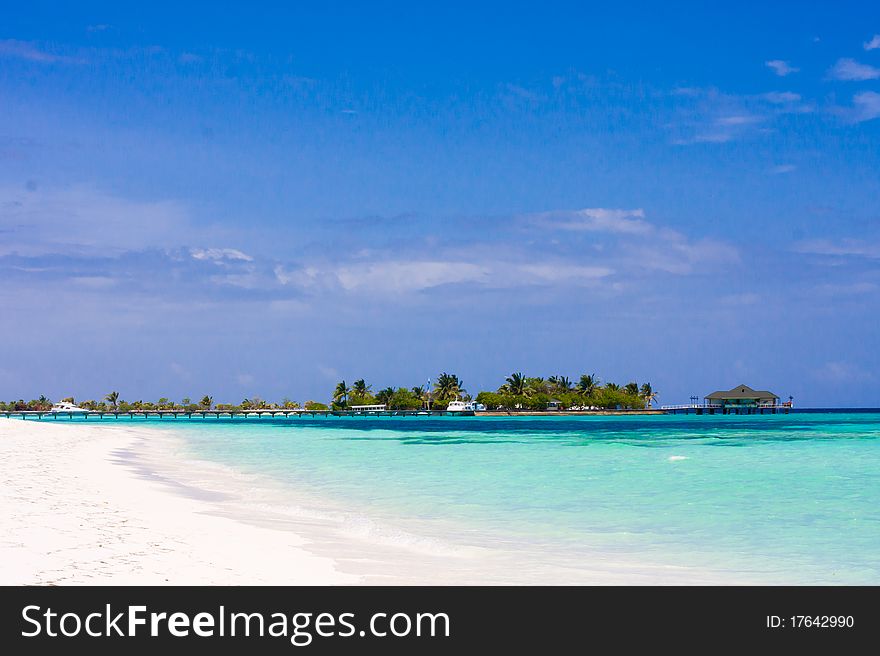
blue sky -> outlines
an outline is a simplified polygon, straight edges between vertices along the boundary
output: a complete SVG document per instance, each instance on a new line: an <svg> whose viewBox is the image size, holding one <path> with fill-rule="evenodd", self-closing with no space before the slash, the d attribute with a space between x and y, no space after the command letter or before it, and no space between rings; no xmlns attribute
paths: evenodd
<svg viewBox="0 0 880 656"><path fill-rule="evenodd" d="M470 391L495 387L514 369L537 375L596 373L602 380L652 382L665 404L743 383L793 396L799 405L875 405L880 373L880 7L875 3L761 3L709 8L697 3L618 3L601 9L555 3L440 3L414 8L409 3L217 4L76 3L75 7L36 2L6 10L0 36L0 358L0 397L98 397L115 388L127 399L194 396L325 399L336 380L365 377L377 387L420 384L444 370L459 374Z"/></svg>

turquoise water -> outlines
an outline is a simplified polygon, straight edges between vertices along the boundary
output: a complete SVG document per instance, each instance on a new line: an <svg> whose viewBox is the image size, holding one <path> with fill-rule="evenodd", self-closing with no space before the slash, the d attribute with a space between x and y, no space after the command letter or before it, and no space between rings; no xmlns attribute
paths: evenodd
<svg viewBox="0 0 880 656"><path fill-rule="evenodd" d="M373 519L406 525L407 530L463 544L513 546L563 562L577 563L597 551L640 562L693 567L732 574L734 580L775 583L880 584L880 413L828 413L763 416L675 416L504 418L375 418L210 420L178 423L193 457L223 463L357 508Z"/></svg>

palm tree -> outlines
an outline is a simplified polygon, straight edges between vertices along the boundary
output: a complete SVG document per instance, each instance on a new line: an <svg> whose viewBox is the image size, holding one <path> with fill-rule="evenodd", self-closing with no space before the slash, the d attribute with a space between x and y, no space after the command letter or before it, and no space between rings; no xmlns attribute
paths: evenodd
<svg viewBox="0 0 880 656"><path fill-rule="evenodd" d="M630 382L625 385L624 390L626 394L634 396L639 396L639 385L635 382Z"/></svg>
<svg viewBox="0 0 880 656"><path fill-rule="evenodd" d="M454 374L449 374L443 371L438 378L435 387L436 398L439 400L455 400L466 391L463 387L462 381Z"/></svg>
<svg viewBox="0 0 880 656"><path fill-rule="evenodd" d="M547 383L543 377L527 377L525 380L525 386L524 391L527 396L532 397L538 394L545 393L547 390Z"/></svg>
<svg viewBox="0 0 880 656"><path fill-rule="evenodd" d="M605 389L609 391L620 391L621 388L618 384L609 382L605 384Z"/></svg>
<svg viewBox="0 0 880 656"><path fill-rule="evenodd" d="M337 384L333 396L333 401L343 407L347 405L348 396L351 391L347 386L344 380Z"/></svg>
<svg viewBox="0 0 880 656"><path fill-rule="evenodd" d="M423 402L423 406L426 399L427 401L426 388L423 386L415 386L410 389L413 396L417 398Z"/></svg>
<svg viewBox="0 0 880 656"><path fill-rule="evenodd" d="M646 405L650 408L652 403L655 401L658 395L653 389L650 383L646 383L641 386L640 397L645 401Z"/></svg>
<svg viewBox="0 0 880 656"><path fill-rule="evenodd" d="M595 374L585 374L580 377L577 387L579 391L586 395L592 394L598 386L598 380Z"/></svg>
<svg viewBox="0 0 880 656"><path fill-rule="evenodd" d="M350 390L350 393L359 397L364 397L368 395L371 390L371 386L367 385L364 379L359 379L354 382Z"/></svg>
<svg viewBox="0 0 880 656"><path fill-rule="evenodd" d="M515 372L506 378L506 383L501 387L507 392L515 396L524 396L526 380L524 376L521 372Z"/></svg>
<svg viewBox="0 0 880 656"><path fill-rule="evenodd" d="M554 386L559 391L569 391L572 389L573 385L570 379L566 376L559 376L555 377L555 381Z"/></svg>
<svg viewBox="0 0 880 656"><path fill-rule="evenodd" d="M210 410L213 405L213 397L206 395L201 399L200 404L203 408Z"/></svg>
<svg viewBox="0 0 880 656"><path fill-rule="evenodd" d="M391 399L395 392L394 388L388 387L377 392L375 396L377 402L381 404L390 404Z"/></svg>
<svg viewBox="0 0 880 656"><path fill-rule="evenodd" d="M113 410L116 410L118 406L119 394L120 393L116 391L112 391L105 396L105 400L110 403Z"/></svg>

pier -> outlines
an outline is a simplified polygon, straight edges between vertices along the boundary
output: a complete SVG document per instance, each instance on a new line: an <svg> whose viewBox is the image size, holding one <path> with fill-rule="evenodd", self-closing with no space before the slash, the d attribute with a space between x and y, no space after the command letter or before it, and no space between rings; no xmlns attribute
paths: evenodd
<svg viewBox="0 0 880 656"><path fill-rule="evenodd" d="M775 414L780 413L787 414L791 411L793 404L793 397L789 396L788 402L780 402L780 397L772 392L764 390L756 390L746 385L740 385L732 389L713 392L705 396L701 404L697 395L690 396L690 404L660 406L661 410L668 414L680 414L712 415L719 414L728 415Z"/></svg>
<svg viewBox="0 0 880 656"><path fill-rule="evenodd" d="M664 405L659 409L666 414L685 414L708 415L721 414L725 415L756 414L775 414L779 413L788 414L792 408L790 403L777 404L733 405L711 404L696 404Z"/></svg>
<svg viewBox="0 0 880 656"><path fill-rule="evenodd" d="M252 418L261 419L266 417L290 419L308 416L312 418L321 417L358 417L447 416L474 416L474 411L418 410L378 410L360 411L293 409L266 409L262 410L221 411L217 410L159 410L118 412L110 411L97 411L75 412L26 410L6 411L0 412L0 417L28 419L70 419L143 418L184 420L203 419L218 419L225 418L246 420Z"/></svg>

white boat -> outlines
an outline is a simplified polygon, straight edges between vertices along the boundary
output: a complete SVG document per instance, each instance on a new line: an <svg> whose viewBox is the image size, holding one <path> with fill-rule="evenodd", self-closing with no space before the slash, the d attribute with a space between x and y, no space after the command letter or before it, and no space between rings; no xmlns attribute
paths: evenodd
<svg viewBox="0 0 880 656"><path fill-rule="evenodd" d="M483 411L487 408L484 404L480 404L472 401L464 402L466 401L451 401L446 408L447 412L466 412Z"/></svg>
<svg viewBox="0 0 880 656"><path fill-rule="evenodd" d="M90 411L88 410L77 406L72 403L61 401L62 402L55 403L50 410L50 412L58 412L78 414L86 414Z"/></svg>

